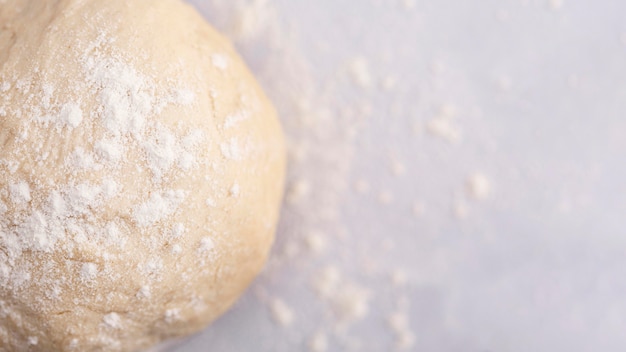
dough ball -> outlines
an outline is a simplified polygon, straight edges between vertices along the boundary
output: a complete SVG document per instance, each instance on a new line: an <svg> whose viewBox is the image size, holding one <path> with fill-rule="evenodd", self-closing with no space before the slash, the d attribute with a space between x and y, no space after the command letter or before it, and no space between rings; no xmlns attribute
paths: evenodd
<svg viewBox="0 0 626 352"><path fill-rule="evenodd" d="M213 30L192 8L178 0L0 0L0 351L136 351L167 339L196 332L227 310L262 268L274 236L284 180L285 156L283 136L274 109L228 41Z"/></svg>

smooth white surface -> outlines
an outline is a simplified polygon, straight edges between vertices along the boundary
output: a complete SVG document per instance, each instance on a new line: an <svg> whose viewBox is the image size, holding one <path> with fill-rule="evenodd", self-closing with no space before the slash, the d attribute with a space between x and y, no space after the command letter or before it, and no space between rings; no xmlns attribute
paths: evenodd
<svg viewBox="0 0 626 352"><path fill-rule="evenodd" d="M369 316L349 329L359 351L386 351L394 349L394 337L384 321L400 295L408 298L411 329L417 338L413 351L459 352L623 351L626 347L626 42L626 2L615 0L584 1L566 0L558 11L551 9L551 1L513 1L417 0L413 9L407 11L399 0L277 0L270 3L294 34L320 86L343 71L355 56L367 57L376 83L389 75L397 79L397 88L388 92L344 84L339 99L352 106L372 103L372 114L359 126L349 186L359 179L367 180L373 190L367 195L346 192L340 215L351 236L338 253L354 246L354 254L342 259L341 267L373 291ZM315 332L324 328L327 320L309 287L309 273L336 259L332 254L266 274L237 306L216 324L175 351L301 351ZM462 141L453 145L424 131L415 135L413 129L431 120L443 104L454 106L458 112L454 120L462 132ZM289 329L274 325L268 307L253 291L281 297L294 308L297 323ZM483 172L491 181L492 196L481 203L465 196L466 179L474 172ZM400 268L407 272L407 286L396 290L389 282L390 271ZM390 170L390 154L407 168L405 174L396 178ZM296 226L284 219L277 251ZM467 207L467 218L458 220L453 211L459 201ZM258 47L241 48L253 68ZM424 203L424 214L418 219L411 214L414 201ZM379 203L379 192L388 192L394 197L389 206ZM345 345L331 340L329 351L346 350ZM207 11L210 0L198 0L194 2ZM215 22L220 22L220 13L205 13ZM371 273L365 273L363 263L368 261ZM393 239L387 246L380 245L385 238Z"/></svg>

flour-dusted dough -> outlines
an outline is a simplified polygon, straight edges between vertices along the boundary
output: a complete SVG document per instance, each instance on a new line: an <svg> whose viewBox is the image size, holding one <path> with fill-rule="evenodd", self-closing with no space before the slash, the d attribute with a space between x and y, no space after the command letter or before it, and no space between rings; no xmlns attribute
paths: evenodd
<svg viewBox="0 0 626 352"><path fill-rule="evenodd" d="M212 29L193 9L178 0L0 0L0 351L136 351L168 338L196 332L225 311L261 269L274 236L283 184L285 157L282 133L273 108L229 43Z"/></svg>

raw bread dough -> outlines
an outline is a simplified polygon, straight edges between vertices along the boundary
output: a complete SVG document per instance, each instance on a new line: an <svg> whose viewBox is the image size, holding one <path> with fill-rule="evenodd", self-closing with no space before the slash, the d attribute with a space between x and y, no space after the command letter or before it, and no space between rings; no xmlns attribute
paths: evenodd
<svg viewBox="0 0 626 352"><path fill-rule="evenodd" d="M229 43L212 29L192 8L178 0L0 0L0 351L136 351L169 338L194 333L226 311L263 266L275 232L284 178L285 157L283 137L274 109Z"/></svg>

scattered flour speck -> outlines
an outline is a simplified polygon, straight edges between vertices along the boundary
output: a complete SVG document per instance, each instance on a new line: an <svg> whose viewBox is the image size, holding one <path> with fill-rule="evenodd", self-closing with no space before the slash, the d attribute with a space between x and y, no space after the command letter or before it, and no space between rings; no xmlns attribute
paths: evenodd
<svg viewBox="0 0 626 352"><path fill-rule="evenodd" d="M308 345L309 347L309 351L312 352L326 352L328 349L328 339L327 334L326 334L322 332L318 332L310 338Z"/></svg>
<svg viewBox="0 0 626 352"><path fill-rule="evenodd" d="M488 178L483 174L478 172L473 174L468 178L467 183L467 191L469 195L473 198L477 200L483 200L489 197L491 190L491 184Z"/></svg>
<svg viewBox="0 0 626 352"><path fill-rule="evenodd" d="M76 103L70 103L63 106L60 112L59 117L62 123L72 128L78 127L83 120L83 113L81 109Z"/></svg>
<svg viewBox="0 0 626 352"><path fill-rule="evenodd" d="M273 299L270 305L272 316L275 323L283 327L287 327L293 324L295 317L292 309L283 301L279 299Z"/></svg>
<svg viewBox="0 0 626 352"><path fill-rule="evenodd" d="M349 64L349 72L355 84L362 88L370 88L373 84L373 78L370 69L368 60L364 56L360 56L353 59Z"/></svg>
<svg viewBox="0 0 626 352"><path fill-rule="evenodd" d="M80 276L83 281L88 282L94 280L98 275L98 268L96 264L92 263L84 263L81 268L80 272Z"/></svg>
<svg viewBox="0 0 626 352"><path fill-rule="evenodd" d="M228 68L229 64L228 58L224 55L220 54L213 54L211 57L212 63L214 66L220 70L225 70Z"/></svg>
<svg viewBox="0 0 626 352"><path fill-rule="evenodd" d="M31 192L28 183L22 181L15 184L11 184L9 188L10 195L11 199L14 203L19 204L27 203L31 201Z"/></svg>
<svg viewBox="0 0 626 352"><path fill-rule="evenodd" d="M103 317L103 322L107 327L115 329L120 329L122 326L122 324L120 316L116 313L113 312L108 314Z"/></svg>

